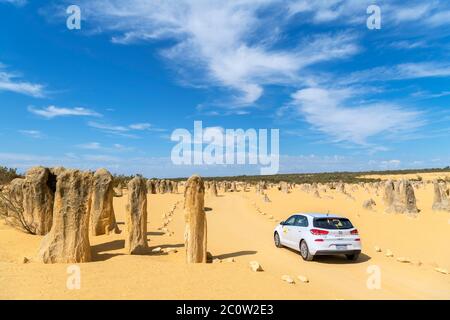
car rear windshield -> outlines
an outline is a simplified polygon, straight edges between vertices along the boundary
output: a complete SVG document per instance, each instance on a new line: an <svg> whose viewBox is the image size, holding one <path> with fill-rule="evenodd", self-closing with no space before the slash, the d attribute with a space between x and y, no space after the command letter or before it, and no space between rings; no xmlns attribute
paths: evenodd
<svg viewBox="0 0 450 320"><path fill-rule="evenodd" d="M315 218L313 222L314 227L324 229L334 229L332 230L341 229L352 229L353 227L352 223L348 219L344 218Z"/></svg>

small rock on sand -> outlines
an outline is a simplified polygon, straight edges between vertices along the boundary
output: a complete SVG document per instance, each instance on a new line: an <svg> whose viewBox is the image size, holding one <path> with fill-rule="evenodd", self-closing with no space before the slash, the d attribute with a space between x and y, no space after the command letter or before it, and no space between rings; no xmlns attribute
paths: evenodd
<svg viewBox="0 0 450 320"><path fill-rule="evenodd" d="M301 282L305 283L309 283L309 279L305 276L300 275L297 277Z"/></svg>
<svg viewBox="0 0 450 320"><path fill-rule="evenodd" d="M259 272L263 271L263 269L261 265L256 261L251 261L249 264L251 269L255 272Z"/></svg>
<svg viewBox="0 0 450 320"><path fill-rule="evenodd" d="M411 262L409 258L403 257L398 257L397 260L398 262L405 263L409 263Z"/></svg>
<svg viewBox="0 0 450 320"><path fill-rule="evenodd" d="M30 258L29 260L27 257L23 257L19 259L19 262L23 264L26 264L30 262Z"/></svg>
<svg viewBox="0 0 450 320"><path fill-rule="evenodd" d="M283 275L281 279L286 282L290 284L295 284L295 281L288 275Z"/></svg>
<svg viewBox="0 0 450 320"><path fill-rule="evenodd" d="M157 248L152 249L152 253L161 253L162 252L162 248L161 247L157 247Z"/></svg>
<svg viewBox="0 0 450 320"><path fill-rule="evenodd" d="M376 246L374 248L375 252L382 252L382 249L380 247Z"/></svg>
<svg viewBox="0 0 450 320"><path fill-rule="evenodd" d="M434 270L440 273L447 275L449 274L449 271L447 269L441 268L435 268Z"/></svg>
<svg viewBox="0 0 450 320"><path fill-rule="evenodd" d="M223 261L229 263L234 263L235 261L236 260L232 257L230 258L228 258Z"/></svg>
<svg viewBox="0 0 450 320"><path fill-rule="evenodd" d="M386 252L386 257L393 257L394 255L390 249L387 249Z"/></svg>
<svg viewBox="0 0 450 320"><path fill-rule="evenodd" d="M414 261L412 261L412 264L419 267L422 265L422 262L418 260Z"/></svg>

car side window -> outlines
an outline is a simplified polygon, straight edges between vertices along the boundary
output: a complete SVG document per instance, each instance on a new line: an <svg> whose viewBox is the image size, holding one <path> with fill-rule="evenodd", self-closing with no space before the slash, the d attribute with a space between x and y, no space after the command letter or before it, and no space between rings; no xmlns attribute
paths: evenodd
<svg viewBox="0 0 450 320"><path fill-rule="evenodd" d="M291 217L285 221L284 225L291 226L293 226L295 223L296 216L293 216Z"/></svg>
<svg viewBox="0 0 450 320"><path fill-rule="evenodd" d="M308 225L308 221L306 217L301 215L297 216L295 223L295 226L303 227L307 227Z"/></svg>

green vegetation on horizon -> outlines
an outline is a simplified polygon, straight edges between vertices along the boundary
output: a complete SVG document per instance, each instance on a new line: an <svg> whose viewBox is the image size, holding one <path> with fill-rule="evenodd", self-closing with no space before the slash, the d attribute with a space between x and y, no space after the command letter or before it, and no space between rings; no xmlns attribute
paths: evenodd
<svg viewBox="0 0 450 320"><path fill-rule="evenodd" d="M269 182L277 183L281 181L297 183L317 183L342 182L347 183L370 182L376 182L381 180L379 179L360 178L361 176L372 175L385 175L408 174L418 174L417 178L411 180L420 180L419 175L424 173L443 172L450 172L450 166L445 168L417 169L398 170L376 171L350 172L307 173L299 174L281 174L266 176L258 175L246 176L248 175L217 177L204 177L204 179L209 181L213 180L230 181L243 181L253 183L263 180ZM0 166L0 185L9 183L11 181L16 178L22 177L16 169L9 168ZM132 175L114 174L115 186L121 185L125 185L133 178L138 175ZM176 181L185 180L187 178L176 178L174 179L168 179Z"/></svg>

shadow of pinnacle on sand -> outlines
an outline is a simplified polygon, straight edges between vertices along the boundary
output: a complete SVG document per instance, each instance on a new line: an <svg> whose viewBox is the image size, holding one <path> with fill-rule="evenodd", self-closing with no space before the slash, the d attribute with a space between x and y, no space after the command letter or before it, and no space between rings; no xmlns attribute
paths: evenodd
<svg viewBox="0 0 450 320"><path fill-rule="evenodd" d="M92 246L92 262L106 261L117 256L127 255L124 253L109 253L110 251L123 250L125 247L125 240L116 240L105 243L98 244ZM185 246L182 242L178 244L168 244L153 246L147 248L139 253L140 256L147 256L151 255L153 256L168 255L168 252L154 252L153 250L157 248L161 248L163 250L171 248L181 248Z"/></svg>
<svg viewBox="0 0 450 320"><path fill-rule="evenodd" d="M225 254L215 255L212 257L214 258L222 260L229 258L234 258L242 256L253 255L257 253L257 251L251 250L246 250L242 251L239 251Z"/></svg>
<svg viewBox="0 0 450 320"><path fill-rule="evenodd" d="M124 255L126 254L122 253L107 253L110 251L121 250L125 248L125 240L115 240L113 241L112 241L91 246L92 257L92 261L95 262L101 261L105 261L117 256Z"/></svg>
<svg viewBox="0 0 450 320"><path fill-rule="evenodd" d="M147 232L147 236L161 236L165 235L165 232L161 232L157 231L155 232Z"/></svg>

